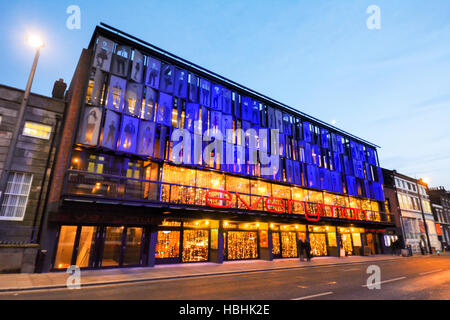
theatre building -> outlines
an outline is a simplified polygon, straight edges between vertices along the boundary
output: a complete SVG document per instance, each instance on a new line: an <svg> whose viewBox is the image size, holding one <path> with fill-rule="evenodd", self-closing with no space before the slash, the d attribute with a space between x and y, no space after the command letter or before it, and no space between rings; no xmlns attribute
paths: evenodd
<svg viewBox="0 0 450 320"><path fill-rule="evenodd" d="M314 256L344 256L382 253L385 245L384 234L394 226L385 204L382 175L378 161L376 145L341 130L114 28L103 25L96 28L88 48L83 51L69 90L68 109L54 172L42 248L47 252L42 257L43 271L54 271L76 265L82 268L105 268L208 261L215 262L249 259L271 260L298 257L297 240L309 238ZM175 137L179 129L193 139L183 141L182 162L174 160L181 140ZM267 157L278 160L275 167L262 156L261 149L267 149ZM212 134L213 130L234 133L222 137ZM262 129L274 129L265 137Z"/></svg>

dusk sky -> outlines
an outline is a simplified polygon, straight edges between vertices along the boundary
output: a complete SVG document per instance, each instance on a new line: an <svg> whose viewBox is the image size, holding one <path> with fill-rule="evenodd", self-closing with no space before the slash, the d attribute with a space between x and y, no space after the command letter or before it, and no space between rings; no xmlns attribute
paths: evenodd
<svg viewBox="0 0 450 320"><path fill-rule="evenodd" d="M0 40L3 46L0 62L0 84L24 89L35 52L25 43L25 35L33 30L44 38L46 45L42 50L32 92L50 96L54 81L60 78L70 81L82 49L88 46L93 30L98 23L104 22L147 41L326 122L336 121L336 126L380 146L379 155L382 166L413 177L428 177L432 186L450 186L450 78L450 0L418 1L414 0L282 1L193 1L113 1L0 1ZM68 30L66 8L71 5L78 5L81 10L81 29ZM370 15L366 11L369 5L377 5L381 11L381 30L368 30L366 22Z"/></svg>

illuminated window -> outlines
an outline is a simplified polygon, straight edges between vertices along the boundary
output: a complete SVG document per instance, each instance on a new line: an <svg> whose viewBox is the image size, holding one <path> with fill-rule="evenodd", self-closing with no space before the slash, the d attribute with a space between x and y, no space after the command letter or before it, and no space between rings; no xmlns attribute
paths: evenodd
<svg viewBox="0 0 450 320"><path fill-rule="evenodd" d="M16 172L11 172L8 177L8 180L0 213L0 220L9 220L22 221L24 217L26 209L29 194L33 178L32 174Z"/></svg>
<svg viewBox="0 0 450 320"><path fill-rule="evenodd" d="M23 135L26 136L38 138L46 140L49 140L51 132L52 127L50 126L38 123L26 121L24 127L23 131Z"/></svg>

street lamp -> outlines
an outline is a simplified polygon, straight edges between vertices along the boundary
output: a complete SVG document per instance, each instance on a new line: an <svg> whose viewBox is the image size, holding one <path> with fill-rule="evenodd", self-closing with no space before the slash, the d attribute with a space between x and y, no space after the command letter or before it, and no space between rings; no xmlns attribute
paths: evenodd
<svg viewBox="0 0 450 320"><path fill-rule="evenodd" d="M45 46L44 42L42 40L39 36L34 34L31 34L27 36L26 39L30 46L35 47L33 48L39 49Z"/></svg>
<svg viewBox="0 0 450 320"><path fill-rule="evenodd" d="M432 249L429 236L428 227L426 221L424 210L422 203L422 199L419 184L419 182L424 183L428 185L428 183L424 180L427 179L428 182L430 180L426 178L420 178L419 180L416 180L416 183L419 200L420 207L422 215L423 222L427 240L428 244L428 249L430 254L432 254Z"/></svg>
<svg viewBox="0 0 450 320"><path fill-rule="evenodd" d="M25 92L20 106L18 115L17 119L12 136L10 144L2 173L0 180L0 205L3 203L4 193L8 179L9 174L11 170L11 166L14 153L17 143L18 138L23 121L24 115L30 92L36 69L40 53L40 49L44 47L45 45L43 41L39 36L34 34L30 34L25 38L30 46L36 49L35 57L33 63L32 68L28 80Z"/></svg>

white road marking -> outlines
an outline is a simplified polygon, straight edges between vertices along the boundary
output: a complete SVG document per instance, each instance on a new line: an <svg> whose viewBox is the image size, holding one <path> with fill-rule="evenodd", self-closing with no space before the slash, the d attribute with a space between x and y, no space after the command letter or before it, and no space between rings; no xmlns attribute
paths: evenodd
<svg viewBox="0 0 450 320"><path fill-rule="evenodd" d="M306 296L298 298L290 299L293 300L303 300L317 297L333 294L333 292L323 292L325 293L321 293L313 295Z"/></svg>
<svg viewBox="0 0 450 320"><path fill-rule="evenodd" d="M427 272L419 273L419 275L425 275L441 271L444 269L439 269L437 270L429 271Z"/></svg>
<svg viewBox="0 0 450 320"><path fill-rule="evenodd" d="M350 268L352 269L346 269L342 271L344 272L355 271L362 270L359 268Z"/></svg>
<svg viewBox="0 0 450 320"><path fill-rule="evenodd" d="M379 282L371 284L370 285L371 286L375 286L379 284L387 283L396 281L406 279L406 277L398 277L400 278L389 279L391 280L386 280ZM366 284L367 285L362 285L362 287L367 287L368 285Z"/></svg>

